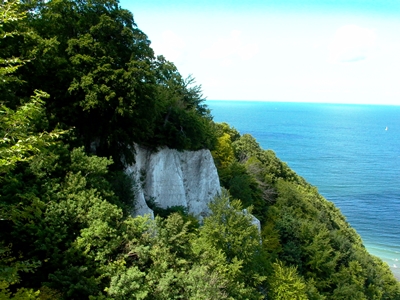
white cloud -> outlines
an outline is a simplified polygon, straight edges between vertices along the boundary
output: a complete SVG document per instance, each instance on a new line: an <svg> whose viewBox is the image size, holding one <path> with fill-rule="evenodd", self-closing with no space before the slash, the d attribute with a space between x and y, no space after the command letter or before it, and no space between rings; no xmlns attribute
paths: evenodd
<svg viewBox="0 0 400 300"><path fill-rule="evenodd" d="M248 60L254 57L259 52L259 48L257 43L246 43L242 35L242 32L237 30L233 30L228 37L221 38L209 47L204 50L201 54L202 58L220 60L220 64L223 66L228 66L232 65L233 61L238 58L244 60Z"/></svg>
<svg viewBox="0 0 400 300"><path fill-rule="evenodd" d="M182 58L186 44L184 40L174 32L170 30L165 30L162 34L162 38L160 41L156 41L151 45L157 56L158 55L163 55L167 59L173 62L175 62Z"/></svg>
<svg viewBox="0 0 400 300"><path fill-rule="evenodd" d="M344 62L352 62L364 60L372 54L376 46L376 42L377 36L374 30L353 25L345 25L337 30L331 42L329 49L329 61L333 63Z"/></svg>

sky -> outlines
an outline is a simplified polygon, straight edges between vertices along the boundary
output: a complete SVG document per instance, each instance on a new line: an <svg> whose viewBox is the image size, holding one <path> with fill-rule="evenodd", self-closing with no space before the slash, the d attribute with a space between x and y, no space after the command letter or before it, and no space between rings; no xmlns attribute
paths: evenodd
<svg viewBox="0 0 400 300"><path fill-rule="evenodd" d="M150 0L142 1L120 0L121 7L132 11L137 26L148 36L156 55L164 55L169 61L173 61L184 78L191 74L202 87L204 96L209 100L240 100L380 104L400 105L400 0L216 0Z"/></svg>

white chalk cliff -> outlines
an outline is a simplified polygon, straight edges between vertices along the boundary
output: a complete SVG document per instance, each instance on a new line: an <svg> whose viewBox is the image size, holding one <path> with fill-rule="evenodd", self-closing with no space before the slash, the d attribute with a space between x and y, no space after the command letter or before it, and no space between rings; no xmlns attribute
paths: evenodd
<svg viewBox="0 0 400 300"><path fill-rule="evenodd" d="M133 177L136 183L135 191L136 205L133 215L142 215L149 214L153 217L153 212L146 203L146 200L151 199L161 208L165 208L173 206L183 206L187 208L189 212L199 217L203 217L209 213L209 209L207 205L215 196L221 192L220 184L218 174L213 159L209 150L187 151L179 151L167 148L162 148L156 152L152 152L139 146L135 146L135 163L126 167L126 172Z"/></svg>

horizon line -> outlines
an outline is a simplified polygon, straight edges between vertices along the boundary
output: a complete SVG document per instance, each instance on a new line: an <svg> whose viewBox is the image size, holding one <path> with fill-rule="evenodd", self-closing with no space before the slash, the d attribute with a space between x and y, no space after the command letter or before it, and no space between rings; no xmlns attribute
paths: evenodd
<svg viewBox="0 0 400 300"><path fill-rule="evenodd" d="M281 103L297 103L302 104L300 103L309 104L327 104L348 105L361 105L380 106L400 106L400 103L370 103L348 102L334 102L312 101L307 101L285 100L256 100L230 99L207 99L207 98L203 100L206 101L215 101L246 102L260 102Z"/></svg>

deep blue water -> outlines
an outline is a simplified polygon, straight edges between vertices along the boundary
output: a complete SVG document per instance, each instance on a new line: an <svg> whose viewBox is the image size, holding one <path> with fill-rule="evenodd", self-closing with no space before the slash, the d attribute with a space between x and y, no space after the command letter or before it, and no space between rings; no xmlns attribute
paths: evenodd
<svg viewBox="0 0 400 300"><path fill-rule="evenodd" d="M260 102L240 101L206 101L216 122L227 122L242 134L249 133L254 136L264 149L271 149L297 173L317 188L322 195L339 207L349 222L361 236L369 252L379 257L389 264L396 276L400 279L400 122L400 106L355 105L335 104Z"/></svg>

